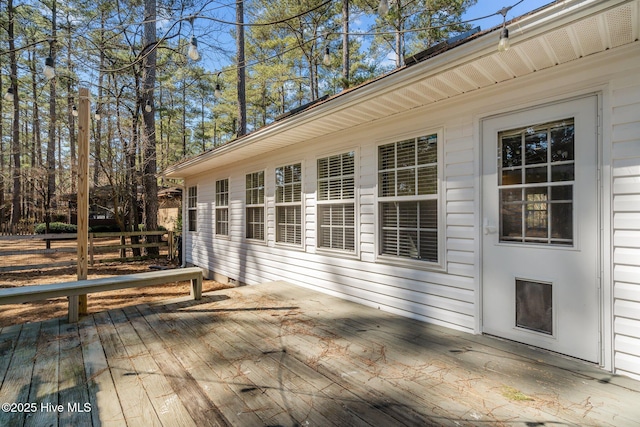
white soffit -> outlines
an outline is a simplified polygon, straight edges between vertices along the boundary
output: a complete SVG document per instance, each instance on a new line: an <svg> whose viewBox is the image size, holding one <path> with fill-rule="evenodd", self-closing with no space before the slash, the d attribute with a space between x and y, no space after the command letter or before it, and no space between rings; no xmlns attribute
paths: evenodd
<svg viewBox="0 0 640 427"><path fill-rule="evenodd" d="M557 2L536 14L517 20L509 26L513 46L506 52L497 52L498 32L494 31L435 57L397 71L361 87L335 96L303 112L267 126L251 134L168 168L165 172L166 176L183 178L303 141L324 136L416 108L569 62L577 59L638 41L640 37L640 0L614 1L588 0Z"/></svg>

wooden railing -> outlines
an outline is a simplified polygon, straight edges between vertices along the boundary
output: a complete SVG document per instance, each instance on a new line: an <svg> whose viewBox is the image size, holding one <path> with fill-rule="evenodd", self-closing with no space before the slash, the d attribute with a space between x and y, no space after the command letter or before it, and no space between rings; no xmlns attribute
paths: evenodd
<svg viewBox="0 0 640 427"><path fill-rule="evenodd" d="M76 265L75 255L74 260L54 261L56 254L77 254L77 234L65 233L63 234L43 234L0 236L0 271L35 269ZM89 233L88 249L90 264L93 265L98 262L126 261L148 258L148 255L134 256L134 249L141 250L157 247L159 252L163 252L171 260L175 258L176 249L174 241L175 236L173 231L142 231L138 232ZM34 264L24 264L20 257L29 256L36 260ZM113 257L105 257L101 255L111 253L118 254ZM152 241L149 236L157 236L157 241ZM38 242L44 242L43 247L38 247ZM54 248L56 242L65 242ZM114 240L119 240L118 244L114 244ZM49 262L41 262L48 258ZM133 236L134 243L130 243ZM137 243L135 237L140 238ZM12 261L11 256L16 257Z"/></svg>

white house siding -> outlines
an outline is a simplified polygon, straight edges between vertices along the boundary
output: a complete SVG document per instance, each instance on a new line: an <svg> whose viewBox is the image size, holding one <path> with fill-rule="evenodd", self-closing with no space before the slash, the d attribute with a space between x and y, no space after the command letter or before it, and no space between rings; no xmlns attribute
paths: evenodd
<svg viewBox="0 0 640 427"><path fill-rule="evenodd" d="M637 74L630 78L612 83L611 111L612 163L613 248L614 314L614 363L618 372L640 379L640 129L640 78Z"/></svg>
<svg viewBox="0 0 640 427"><path fill-rule="evenodd" d="M265 157L253 159L189 179L185 186L198 185L198 232L186 234L186 261L241 283L251 284L283 279L388 311L470 332L475 330L475 290L474 203L474 152L472 116L468 116L462 124L458 117L453 124L431 123L425 117L409 119L402 126L404 134L410 133L416 136L439 130L444 135L441 167L444 175L441 204L442 209L448 212L440 239L446 248L444 269L433 270L411 268L406 265L376 262L377 146L381 143L399 140L392 128L375 133L363 129L356 139L354 131L335 136L332 140L308 141ZM357 215L357 250L354 255L319 249L315 245L316 185L316 166L318 157L352 151L356 151ZM275 204L274 195L275 167L298 162L303 164L303 188L304 248L275 243ZM267 242L246 242L244 224L245 174L265 170L266 195ZM215 222L215 180L230 179L230 238L216 238L213 233Z"/></svg>

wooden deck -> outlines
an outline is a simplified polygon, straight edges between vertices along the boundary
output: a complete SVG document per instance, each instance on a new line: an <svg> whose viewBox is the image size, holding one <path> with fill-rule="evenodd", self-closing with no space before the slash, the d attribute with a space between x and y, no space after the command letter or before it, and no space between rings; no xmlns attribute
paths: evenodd
<svg viewBox="0 0 640 427"><path fill-rule="evenodd" d="M0 331L0 403L14 403L0 413L0 426L228 426L395 426L399 425L476 426L637 426L640 419L640 383L607 373L587 364L489 337L475 336L399 317L281 282L210 292L199 301L184 299L157 305L141 305L89 315L76 324L68 324L65 319L6 327Z"/></svg>

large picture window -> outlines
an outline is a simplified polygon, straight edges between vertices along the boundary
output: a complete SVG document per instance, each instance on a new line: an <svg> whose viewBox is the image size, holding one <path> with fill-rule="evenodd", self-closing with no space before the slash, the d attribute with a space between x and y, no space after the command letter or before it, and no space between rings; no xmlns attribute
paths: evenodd
<svg viewBox="0 0 640 427"><path fill-rule="evenodd" d="M193 186L188 188L187 208L188 216L188 231L197 231L197 187Z"/></svg>
<svg viewBox="0 0 640 427"><path fill-rule="evenodd" d="M298 245L302 245L302 168L301 163L276 168L276 242Z"/></svg>
<svg viewBox="0 0 640 427"><path fill-rule="evenodd" d="M355 154L352 150L351 152L318 159L317 164L317 209L318 226L317 245L321 248L350 251L355 252Z"/></svg>
<svg viewBox="0 0 640 427"><path fill-rule="evenodd" d="M246 238L265 241L264 191L264 171L246 174Z"/></svg>
<svg viewBox="0 0 640 427"><path fill-rule="evenodd" d="M215 233L219 236L229 236L229 180L226 179L216 181L216 210L215 208L216 217L215 222L216 226Z"/></svg>
<svg viewBox="0 0 640 427"><path fill-rule="evenodd" d="M378 150L378 180L379 194L380 236L379 246L381 255L421 260L435 263L439 261L438 220L438 136L434 134L410 139L380 146Z"/></svg>

